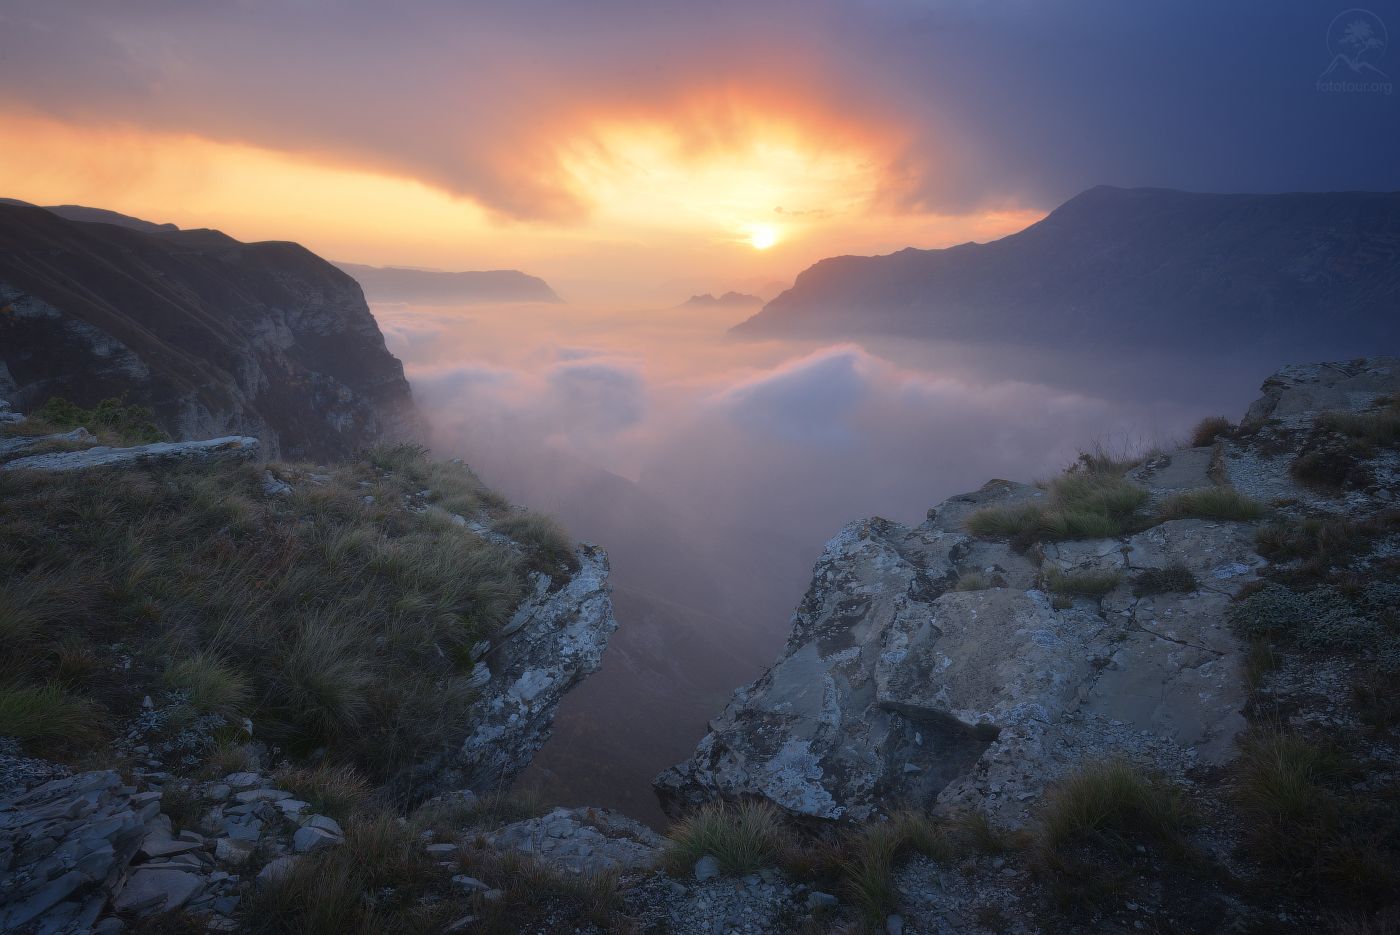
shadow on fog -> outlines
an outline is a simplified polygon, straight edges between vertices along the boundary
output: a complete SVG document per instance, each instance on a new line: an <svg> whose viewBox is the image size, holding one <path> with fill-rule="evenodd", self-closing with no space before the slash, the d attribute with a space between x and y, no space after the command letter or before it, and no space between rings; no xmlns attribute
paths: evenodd
<svg viewBox="0 0 1400 935"><path fill-rule="evenodd" d="M1147 350L1048 354L1031 348L941 345L873 340L837 344L733 341L723 335L741 312L621 311L553 306L499 306L458 309L377 306L375 312L433 424L438 454L463 457L510 499L559 516L576 536L602 544L611 555L618 628L599 671L570 694L559 710L554 735L520 781L555 803L611 806L657 826L663 819L648 785L655 772L686 757L734 688L756 677L780 650L822 544L845 523L874 514L913 523L941 499L998 477L1031 479L1055 473L1089 443L1129 449L1180 437L1204 414L1240 415L1264 377L1284 361L1239 353L1230 358L1166 357Z"/></svg>

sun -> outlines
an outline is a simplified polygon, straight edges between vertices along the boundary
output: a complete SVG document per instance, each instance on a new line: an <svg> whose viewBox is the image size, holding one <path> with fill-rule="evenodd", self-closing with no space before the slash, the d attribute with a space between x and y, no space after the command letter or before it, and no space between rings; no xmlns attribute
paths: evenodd
<svg viewBox="0 0 1400 935"><path fill-rule="evenodd" d="M775 245L779 240L778 230L773 225L763 224L749 225L749 235L748 242L754 249L765 250Z"/></svg>

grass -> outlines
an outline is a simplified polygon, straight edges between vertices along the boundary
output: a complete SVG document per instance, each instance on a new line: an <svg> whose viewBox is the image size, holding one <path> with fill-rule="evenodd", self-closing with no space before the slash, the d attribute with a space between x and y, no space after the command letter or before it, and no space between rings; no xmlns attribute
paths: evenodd
<svg viewBox="0 0 1400 935"><path fill-rule="evenodd" d="M550 809L535 792L498 791L469 798L449 794L424 803L413 812L411 820L418 828L446 836L479 829L495 829L514 822L542 816Z"/></svg>
<svg viewBox="0 0 1400 935"><path fill-rule="evenodd" d="M81 427L104 437L103 441L129 445L144 444L168 440L168 436L154 424L154 415L149 408L125 404L122 399L110 398L100 401L92 409L85 409L61 397L51 397L30 416L31 429L41 429L46 433Z"/></svg>
<svg viewBox="0 0 1400 935"><path fill-rule="evenodd" d="M1338 802L1328 788L1343 769L1337 753L1331 747L1304 736L1275 729L1256 731L1241 745L1242 753L1236 765L1237 777L1236 796L1245 820L1252 851L1267 863L1296 870L1314 863L1320 843L1335 834L1340 817Z"/></svg>
<svg viewBox="0 0 1400 935"><path fill-rule="evenodd" d="M1135 596L1140 597L1157 594L1178 592L1185 593L1195 591L1199 585L1196 576L1183 563L1177 562L1159 569L1145 569L1133 578L1132 589Z"/></svg>
<svg viewBox="0 0 1400 935"><path fill-rule="evenodd" d="M1181 790L1162 778L1143 771L1122 759L1111 759L1087 765L1055 787L1044 802L1035 849L1038 865L1050 877L1052 894L1063 909L1096 903L1121 891L1133 864L1149 845L1175 859L1185 860L1190 854L1184 835L1195 819Z"/></svg>
<svg viewBox="0 0 1400 935"><path fill-rule="evenodd" d="M193 707L203 713L215 713L235 718L245 709L252 695L248 678L243 673L232 668L216 655L206 651L201 651L172 663L165 673L165 684L173 690L184 693Z"/></svg>
<svg viewBox="0 0 1400 935"><path fill-rule="evenodd" d="M894 880L894 873L902 859L915 852L946 862L954 855L954 846L945 828L923 812L903 811L882 822L872 822L853 835L845 846L845 855L838 860L841 876L839 888L848 902L856 907L869 931L883 931L886 918L898 910L898 894Z"/></svg>
<svg viewBox="0 0 1400 935"><path fill-rule="evenodd" d="M966 521L967 530L978 537L1010 540L1014 546L1024 549L1036 542L1115 537L1142 526L1140 510L1148 498L1148 492L1120 476L1131 463L1095 458L1085 455L1075 467L1048 484L1048 502L984 508L971 514Z"/></svg>
<svg viewBox="0 0 1400 935"><path fill-rule="evenodd" d="M577 570L578 564L572 541L560 524L551 517L531 512L514 512L492 524L494 530L528 546L546 571L569 572Z"/></svg>
<svg viewBox="0 0 1400 935"><path fill-rule="evenodd" d="M668 832L669 844L663 856L663 863L670 873L680 876L691 872L696 862L707 855L717 858L722 874L743 874L777 862L790 844L790 839L776 808L767 802L751 800L735 804L713 803L702 806L673 826Z"/></svg>
<svg viewBox="0 0 1400 935"><path fill-rule="evenodd" d="M541 534L519 550L485 540L435 508L416 513L412 502L470 499L490 524L497 501L464 465L429 461L420 449L398 446L369 452L364 459L331 468L275 467L295 488L288 497L266 497L261 490L262 465L226 464L85 473L82 478L25 471L0 473L0 636L8 651L0 662L0 682L13 685L59 685L78 711L83 698L100 697L115 710L135 711L146 694L182 697L198 709L252 719L259 738L295 756L326 747L331 761L352 765L371 782L382 782L459 739L471 714L471 648L507 620L527 588L529 566L554 553Z"/></svg>
<svg viewBox="0 0 1400 935"><path fill-rule="evenodd" d="M1320 428L1340 434L1369 445L1382 446L1400 446L1400 398L1376 400L1375 408L1366 412L1326 412L1318 417L1317 423Z"/></svg>
<svg viewBox="0 0 1400 935"><path fill-rule="evenodd" d="M1161 504L1158 512L1162 520L1193 518L1226 521L1253 521L1262 518L1266 513L1264 505L1230 487L1211 487L1188 491L1170 497Z"/></svg>
<svg viewBox="0 0 1400 935"><path fill-rule="evenodd" d="M1203 447L1212 445L1219 437L1230 434L1234 429L1233 424L1225 416L1211 416L1203 419L1193 428L1190 443L1191 447Z"/></svg>
<svg viewBox="0 0 1400 935"><path fill-rule="evenodd" d="M1046 585L1052 593L1063 596L1072 596L1100 598L1114 589L1122 578L1119 572L1110 570L1081 570L1065 572L1052 567L1045 573Z"/></svg>
<svg viewBox="0 0 1400 935"><path fill-rule="evenodd" d="M959 591L975 591L988 589L992 587L991 582L981 572L971 572L964 574L960 574L952 590Z"/></svg>
<svg viewBox="0 0 1400 935"><path fill-rule="evenodd" d="M277 775L277 786L290 792L297 798L308 803L314 812L327 815L344 822L369 799L372 789L363 776L352 767L344 765L320 764L315 767L286 769Z"/></svg>
<svg viewBox="0 0 1400 935"><path fill-rule="evenodd" d="M94 702L76 695L58 683L51 682L41 685L0 685L0 736L14 737L42 749L61 744L88 741L97 737L104 723L103 712Z"/></svg>

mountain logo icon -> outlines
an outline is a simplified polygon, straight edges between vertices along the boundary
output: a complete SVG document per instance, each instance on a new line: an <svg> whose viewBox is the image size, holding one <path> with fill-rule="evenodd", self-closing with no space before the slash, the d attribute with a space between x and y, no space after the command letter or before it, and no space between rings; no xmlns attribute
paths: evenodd
<svg viewBox="0 0 1400 935"><path fill-rule="evenodd" d="M1383 57L1388 45L1388 32L1382 20L1370 10L1355 8L1340 13L1332 20L1327 33L1327 48L1332 57L1328 66L1319 77L1318 82L1361 82L1367 84L1389 84L1390 78L1375 63Z"/></svg>

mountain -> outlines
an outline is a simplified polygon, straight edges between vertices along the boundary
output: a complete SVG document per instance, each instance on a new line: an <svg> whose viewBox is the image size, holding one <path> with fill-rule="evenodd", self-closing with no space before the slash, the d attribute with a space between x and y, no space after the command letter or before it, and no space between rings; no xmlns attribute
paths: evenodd
<svg viewBox="0 0 1400 935"><path fill-rule="evenodd" d="M176 231L180 228L170 223L156 223L105 209L76 205L36 206L16 199L0 198L0 204L27 207L39 207L68 220L90 223L105 223L150 233Z"/></svg>
<svg viewBox="0 0 1400 935"><path fill-rule="evenodd" d="M515 270L449 272L396 267L376 267L351 263L335 264L359 282L368 300L433 305L491 302L562 302L560 298L544 280Z"/></svg>
<svg viewBox="0 0 1400 935"><path fill-rule="evenodd" d="M732 291L728 291L717 297L708 293L693 296L678 306L678 308L735 308L749 306L761 306L764 302L759 296Z"/></svg>
<svg viewBox="0 0 1400 935"><path fill-rule="evenodd" d="M932 250L909 249L878 257L844 256L823 260L801 273L794 285L733 331L748 336L821 336L884 335L1054 347L1150 346L1160 350L1282 349L1292 356L1353 356L1400 347L1400 193L1199 194L1159 189L1123 189L1101 186L1077 196L1034 225L998 241Z"/></svg>
<svg viewBox="0 0 1400 935"><path fill-rule="evenodd" d="M57 395L85 407L112 396L153 409L158 425L177 438L240 434L258 437L267 458L339 459L377 441L415 434L417 419L401 363L390 354L355 280L301 246L284 242L242 243L214 230L138 230L112 224L77 222L36 207L0 205L0 396L27 410Z"/></svg>

